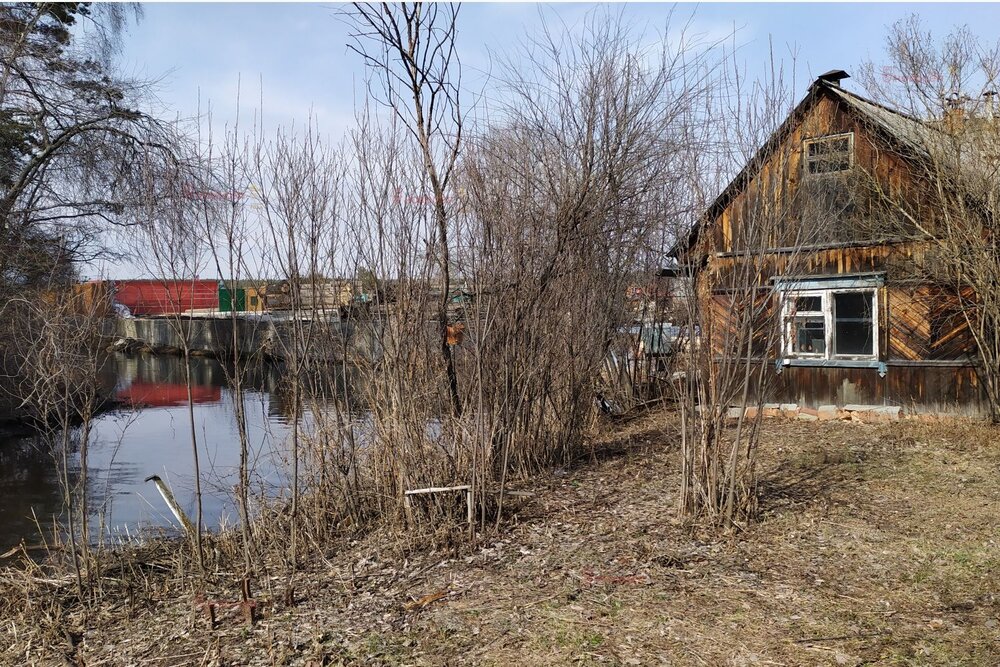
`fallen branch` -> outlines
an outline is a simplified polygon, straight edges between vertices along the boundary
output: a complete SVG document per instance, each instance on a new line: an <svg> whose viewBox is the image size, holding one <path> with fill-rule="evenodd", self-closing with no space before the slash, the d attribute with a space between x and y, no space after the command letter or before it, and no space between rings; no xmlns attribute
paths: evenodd
<svg viewBox="0 0 1000 667"><path fill-rule="evenodd" d="M825 637L813 638L806 638L794 640L797 643L809 643L827 641L834 641L867 638L887 634L883 632L871 632L854 635L846 635Z"/></svg>

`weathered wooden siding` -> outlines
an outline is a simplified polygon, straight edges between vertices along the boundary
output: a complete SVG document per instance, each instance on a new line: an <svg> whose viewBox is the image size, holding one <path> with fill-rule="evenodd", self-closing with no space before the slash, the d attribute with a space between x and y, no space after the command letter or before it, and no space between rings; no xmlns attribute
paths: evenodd
<svg viewBox="0 0 1000 667"><path fill-rule="evenodd" d="M760 237L742 229L743 224L766 228L764 246L776 248L803 242L817 244L864 241L869 238L890 236L895 226L904 225L912 232L908 219L918 220L928 228L932 227L933 207L926 202L927 190L920 186L921 175L876 132L827 94L823 93L762 163L754 176L706 225L710 233L703 236L710 252L741 252L749 241ZM803 165L803 142L810 139L852 133L854 144L854 168L840 175L806 176ZM824 210L824 206L816 207L819 192L835 201L837 210ZM887 197L906 210L906 215L883 205Z"/></svg>
<svg viewBox="0 0 1000 667"><path fill-rule="evenodd" d="M768 400L778 403L796 403L802 406L839 405L855 404L900 406L909 413L945 413L975 415L984 414L985 406L975 369L969 366L898 366L889 363L885 377L881 377L875 368L824 368L793 366L787 367L774 379L768 394Z"/></svg>
<svg viewBox="0 0 1000 667"><path fill-rule="evenodd" d="M770 347L764 341L765 335L760 333L753 347L753 357L766 366L770 384L767 401L814 407L827 404L842 405L850 403L900 406L909 412L954 413L974 415L985 414L985 401L971 358L974 349L963 320L954 314L930 287L883 287L881 293L879 358L885 365L885 376L876 368L823 367L788 365L777 371L776 362L781 355L776 339ZM707 328L714 350L726 349L721 339L728 334L726 327L734 308L731 294L714 294L710 302L710 322ZM769 320L766 326L777 326L778 319L772 316L769 309L762 317Z"/></svg>
<svg viewBox="0 0 1000 667"><path fill-rule="evenodd" d="M954 297L937 288L913 282L909 270L912 263L919 260L925 249L921 244L907 243L889 245L834 248L812 252L776 253L763 258L758 269L761 292L770 296L770 281L773 277L790 275L829 276L869 273L885 273L887 286L880 295L881 311L879 315L882 328L880 358L887 360L963 360L975 352L966 321L957 310ZM746 259L730 256L713 258L702 276L711 285L712 301L710 311L717 326L724 326L732 310L731 297L726 293L738 280L736 272L745 267Z"/></svg>
<svg viewBox="0 0 1000 667"><path fill-rule="evenodd" d="M734 302L734 294L712 294L709 311L705 314L706 322L705 330L711 341L712 349L719 353L724 350L733 350L734 342L742 339L738 328L747 324L739 319L747 311ZM773 313L774 301L772 294L761 290L755 296L757 303L752 312L757 315L754 322L749 325L752 338L751 348L753 356L773 358L776 352L774 348L780 336L770 330L772 324L777 322ZM741 299L743 295L735 297Z"/></svg>
<svg viewBox="0 0 1000 667"><path fill-rule="evenodd" d="M888 339L890 344L887 356L888 360L929 361L967 360L975 355L975 344L965 319L958 310L955 297L931 286L920 286L908 287L898 286L888 290Z"/></svg>
<svg viewBox="0 0 1000 667"><path fill-rule="evenodd" d="M926 250L926 244L913 242L875 245L857 245L788 251L776 250L750 258L745 255L722 255L711 257L705 270L700 275L700 279L707 281L713 290L726 289L738 284L739 278L748 261L756 262L754 270L761 285L767 285L772 277L795 275L828 276L863 273L886 272L887 282L912 279L912 265L922 259Z"/></svg>

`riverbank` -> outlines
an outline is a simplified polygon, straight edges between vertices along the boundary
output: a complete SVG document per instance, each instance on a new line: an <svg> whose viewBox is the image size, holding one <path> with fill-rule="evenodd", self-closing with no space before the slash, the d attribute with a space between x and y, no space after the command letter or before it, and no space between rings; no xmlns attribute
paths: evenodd
<svg viewBox="0 0 1000 667"><path fill-rule="evenodd" d="M596 437L593 457L535 481L501 532L470 547L425 553L418 542L377 533L348 541L321 561L310 563L297 577L291 606L282 577L256 583L256 624L249 628L238 607L239 582L219 571L217 628L211 629L188 577L157 566L169 553L152 546L119 580L142 576L146 592L109 597L88 609L72 602L66 582L40 582L25 590L7 588L2 663L50 664L68 657L84 665L459 664L788 664L999 664L1000 546L1000 445L996 429L964 422L880 425L765 421L761 459L761 520L735 539L685 528L676 518L677 460L671 415L656 412ZM31 613L61 614L64 633L56 632Z"/></svg>

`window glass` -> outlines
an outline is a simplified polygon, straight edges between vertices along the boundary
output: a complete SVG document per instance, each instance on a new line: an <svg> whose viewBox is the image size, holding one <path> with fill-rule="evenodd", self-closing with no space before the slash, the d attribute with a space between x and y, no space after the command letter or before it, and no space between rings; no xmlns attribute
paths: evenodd
<svg viewBox="0 0 1000 667"><path fill-rule="evenodd" d="M828 137L808 141L806 145L806 159L809 174L820 174L848 170L851 165L851 143L849 134L840 136Z"/></svg>
<svg viewBox="0 0 1000 667"><path fill-rule="evenodd" d="M873 355L873 292L868 292L834 293L834 309L835 355Z"/></svg>
<svg viewBox="0 0 1000 667"><path fill-rule="evenodd" d="M823 317L797 317L792 322L792 352L800 354L825 354L825 325Z"/></svg>
<svg viewBox="0 0 1000 667"><path fill-rule="evenodd" d="M839 358L877 358L876 342L878 321L875 311L876 293L872 289L841 291L834 288L826 290L790 291L785 294L782 307L784 315L783 354L790 356L811 357L832 360Z"/></svg>
<svg viewBox="0 0 1000 667"><path fill-rule="evenodd" d="M839 137L823 139L812 142L809 146L809 152L811 156L820 156L825 157L837 154L846 153L849 149L849 141L847 137Z"/></svg>
<svg viewBox="0 0 1000 667"><path fill-rule="evenodd" d="M822 297L818 295L814 296L800 296L795 298L795 310L798 312L820 312L822 309Z"/></svg>

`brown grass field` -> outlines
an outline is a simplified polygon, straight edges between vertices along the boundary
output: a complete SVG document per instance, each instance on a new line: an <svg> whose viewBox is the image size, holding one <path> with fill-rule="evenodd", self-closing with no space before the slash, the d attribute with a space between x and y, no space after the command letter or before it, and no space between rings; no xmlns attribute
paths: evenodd
<svg viewBox="0 0 1000 667"><path fill-rule="evenodd" d="M72 664L90 665L578 665L1000 665L1000 430L967 422L864 424L766 421L761 452L759 521L742 531L724 533L682 526L676 517L677 449L670 415L658 412L615 426L594 441L594 455L568 470L556 470L530 488L536 495L518 500L511 523L493 537L455 550L428 552L378 533L356 540L303 572L292 607L259 591L260 620L250 629L235 610L219 609L218 627L212 631L184 583L165 577L158 593L144 604L105 602L92 611L67 611L68 624L77 624ZM11 621L4 631L11 643L3 664L67 664L68 642L30 646L31 630Z"/></svg>

